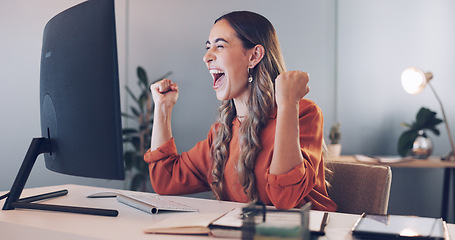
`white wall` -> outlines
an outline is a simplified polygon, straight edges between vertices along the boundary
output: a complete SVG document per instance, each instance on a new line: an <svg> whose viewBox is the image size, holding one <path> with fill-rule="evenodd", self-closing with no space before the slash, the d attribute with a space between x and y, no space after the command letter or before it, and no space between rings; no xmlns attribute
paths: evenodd
<svg viewBox="0 0 455 240"><path fill-rule="evenodd" d="M396 154L396 143L399 136L406 129L399 124L403 121L408 122L415 120L415 116L420 107L425 106L436 112L438 117L442 118L441 110L434 95L429 88L419 95L407 95L401 87L400 76L403 69L409 66L416 66L433 73L432 84L445 104L447 115L451 125L455 126L455 109L452 105L455 101L455 81L453 81L455 74L455 30L455 17L451 10L455 9L455 2L449 0L423 1L406 0L396 1L391 0L381 1L339 0L338 43L338 101L339 117L342 122L344 135L342 141L346 154L360 153L371 154ZM435 155L446 155L450 149L445 127L442 123L438 128L442 132L439 137L429 134L435 144Z"/></svg>
<svg viewBox="0 0 455 240"><path fill-rule="evenodd" d="M416 66L433 73L434 77L432 83L443 102L452 131L455 135L455 96L454 92L455 88L455 17L453 13L455 2L448 0L425 1L405 0L396 1L392 0L371 1L353 0L340 0L338 4L337 51L338 109L338 116L342 124L342 141L344 154L356 154L397 155L397 140L401 133L406 130L400 123L414 121L417 112L423 105L437 112L437 117L442 118L441 110L435 97L430 88L415 96L407 95L401 87L400 76L403 69L409 66ZM440 212L443 171L439 169L407 169L393 168L393 179L389 212L401 214L416 214L426 216L438 216ZM448 154L450 149L445 127L442 123L438 128L441 132L440 137L429 133L434 143L434 155L441 156Z"/></svg>

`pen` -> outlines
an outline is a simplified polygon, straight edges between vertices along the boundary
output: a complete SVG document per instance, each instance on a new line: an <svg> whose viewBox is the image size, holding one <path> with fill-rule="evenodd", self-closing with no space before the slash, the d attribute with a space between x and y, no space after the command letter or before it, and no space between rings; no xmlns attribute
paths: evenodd
<svg viewBox="0 0 455 240"><path fill-rule="evenodd" d="M324 212L323 218L321 222L320 231L323 232L324 232L325 228L327 224L328 216L328 212Z"/></svg>

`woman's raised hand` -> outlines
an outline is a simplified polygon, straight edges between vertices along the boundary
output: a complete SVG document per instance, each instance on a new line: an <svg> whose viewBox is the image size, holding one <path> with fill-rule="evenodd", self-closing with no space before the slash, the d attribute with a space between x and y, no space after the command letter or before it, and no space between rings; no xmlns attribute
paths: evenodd
<svg viewBox="0 0 455 240"><path fill-rule="evenodd" d="M179 92L177 83L173 83L170 79L163 79L151 85L150 88L154 102L158 105L161 104L167 105L169 107L173 107L173 106L176 102L178 98L178 94Z"/></svg>
<svg viewBox="0 0 455 240"><path fill-rule="evenodd" d="M163 79L151 85L150 88L152 95L154 103L155 101L154 118L153 127L151 139L151 149L152 151L156 149L167 141L172 138L171 119L172 109L178 98L178 93L179 93L177 84L168 79Z"/></svg>
<svg viewBox="0 0 455 240"><path fill-rule="evenodd" d="M296 104L309 92L309 88L308 84L309 80L309 74L305 72L299 71L290 71L281 74L276 78L275 83L275 89L276 101L278 106L282 104Z"/></svg>

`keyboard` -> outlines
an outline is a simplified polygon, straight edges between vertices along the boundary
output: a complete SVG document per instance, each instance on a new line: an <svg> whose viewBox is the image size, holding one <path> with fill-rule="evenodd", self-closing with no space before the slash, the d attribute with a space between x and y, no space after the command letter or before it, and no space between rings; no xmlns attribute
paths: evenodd
<svg viewBox="0 0 455 240"><path fill-rule="evenodd" d="M136 194L132 193L130 194L126 194L122 193L122 194L117 195L116 199L122 203L138 209L146 212L150 214L157 214L159 210L173 211L195 212L199 211L198 209L179 203L165 199L155 195L147 194L148 195L140 194Z"/></svg>

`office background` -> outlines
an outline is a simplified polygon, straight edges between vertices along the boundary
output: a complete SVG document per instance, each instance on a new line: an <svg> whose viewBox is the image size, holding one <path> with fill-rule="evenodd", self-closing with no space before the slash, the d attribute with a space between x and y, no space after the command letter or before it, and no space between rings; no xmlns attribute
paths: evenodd
<svg viewBox="0 0 455 240"><path fill-rule="evenodd" d="M234 1L182 0L116 0L120 76L123 106L129 104L122 87L127 84L134 89L137 81L136 66L143 66L152 80L169 71L173 71L171 78L179 84L180 96L173 115L173 131L179 151L185 151L204 138L216 117L218 104L212 86L212 80L202 60L208 35L214 20L224 13L234 10L251 10L263 14L274 24L279 36L288 70L302 70L311 73L310 94L306 96L313 100L323 109L326 136L331 124L341 121L343 154L396 155L397 138L405 129L399 123L413 121L418 110L424 105L442 116L440 108L430 88L416 96L407 95L401 88L400 75L405 66L417 66L434 74L433 85L444 103L453 135L455 126L455 76L455 17L452 13L455 2L448 0L383 0L379 1L341 0ZM61 11L83 1L79 0L20 0L14 1L0 0L0 92L1 132L0 191L10 188L32 138L40 136L39 103L39 70L42 32L47 21ZM438 216L440 211L443 171L439 169L394 169L389 212L395 214L414 214L424 216ZM121 188L125 186L122 182L79 178L62 175L45 170L43 156L39 156L26 187L72 183ZM442 124L438 126L441 136L429 134L435 146L434 155L446 155L450 150L445 128Z"/></svg>

